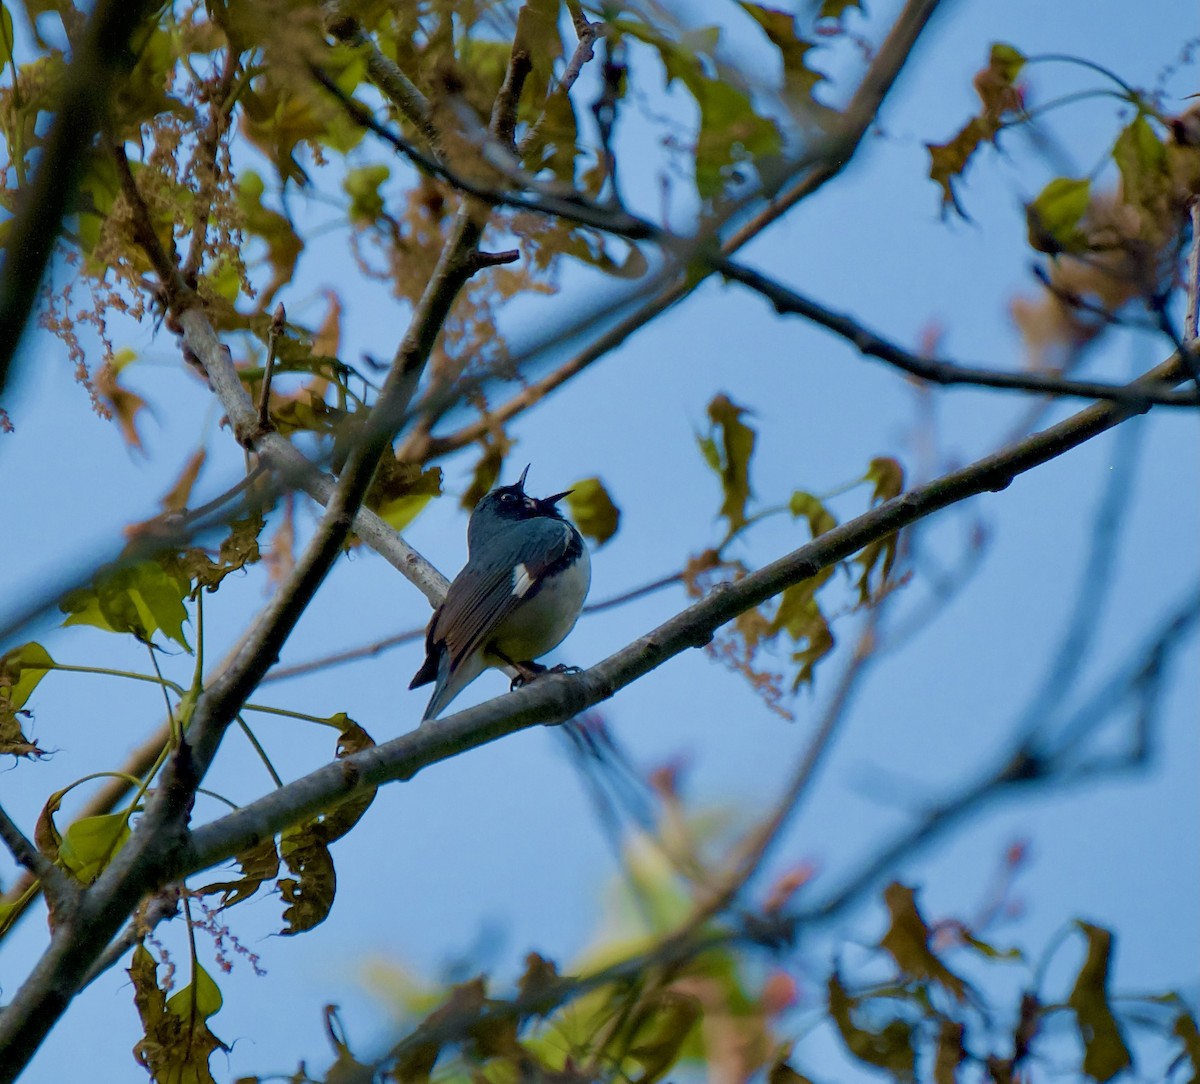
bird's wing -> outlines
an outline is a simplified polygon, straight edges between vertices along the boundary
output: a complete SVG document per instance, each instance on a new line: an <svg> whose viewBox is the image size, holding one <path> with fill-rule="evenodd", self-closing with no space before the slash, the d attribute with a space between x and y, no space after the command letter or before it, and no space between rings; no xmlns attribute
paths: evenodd
<svg viewBox="0 0 1200 1084"><path fill-rule="evenodd" d="M547 519L536 519L515 524L491 545L502 544L508 558L501 567L487 567L471 559L453 582L430 630L430 643L444 643L453 669L480 647L484 647L516 607L533 593L542 580L568 559L575 540L574 531L564 522Z"/></svg>

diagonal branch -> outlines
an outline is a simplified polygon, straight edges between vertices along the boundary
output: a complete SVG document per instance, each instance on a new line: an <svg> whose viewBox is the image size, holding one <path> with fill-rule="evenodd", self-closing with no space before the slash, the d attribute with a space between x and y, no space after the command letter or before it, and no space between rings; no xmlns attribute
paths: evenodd
<svg viewBox="0 0 1200 1084"><path fill-rule="evenodd" d="M223 818L195 830L178 876L195 872L224 860L248 841L261 840L351 794L390 781L410 779L423 768L534 725L561 722L598 703L690 647L703 646L720 626L785 589L854 554L858 550L942 509L984 492L1004 490L1012 480L1147 409L1144 405L1106 403L1093 405L1060 423L887 502L827 532L797 550L709 596L579 676L548 677L528 687L444 719L438 723L324 767ZM1133 383L1143 385L1184 379L1184 365L1175 356Z"/></svg>
<svg viewBox="0 0 1200 1084"><path fill-rule="evenodd" d="M55 904L73 903L76 899L75 886L55 864L37 849L12 820L4 809L0 806L0 838L18 863L32 876L40 879L53 909Z"/></svg>
<svg viewBox="0 0 1200 1084"><path fill-rule="evenodd" d="M719 255L729 258L782 216L834 178L850 163L941 0L908 0L881 45L817 162L720 243ZM698 274L682 274L552 372L531 383L483 417L446 436L425 438L422 447L407 441L401 452L423 460L440 457L486 438L490 432L535 405L590 366L671 307L691 294L707 276L703 269Z"/></svg>
<svg viewBox="0 0 1200 1084"><path fill-rule="evenodd" d="M224 668L209 678L195 705L186 737L166 764L144 814L124 848L82 896L80 904L55 929L49 946L0 1017L0 1081L11 1080L23 1069L80 988L126 918L145 894L169 882L185 843L192 800L216 754L225 731L274 660L341 551L380 459L403 421L442 324L474 265L469 258L483 233L483 219L466 203L461 207L376 402L359 431L311 541L293 571L244 634ZM205 339L193 353L217 362L208 374L240 443L251 449L264 434L253 402L242 385L228 355L198 308L188 307L174 313L186 337ZM178 268L162 268L168 282L178 278ZM190 292L177 295L190 305Z"/></svg>

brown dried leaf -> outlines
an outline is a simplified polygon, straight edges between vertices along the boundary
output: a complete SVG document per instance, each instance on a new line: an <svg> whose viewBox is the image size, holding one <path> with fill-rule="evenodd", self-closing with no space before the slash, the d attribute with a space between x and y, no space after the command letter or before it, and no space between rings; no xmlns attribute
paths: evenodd
<svg viewBox="0 0 1200 1084"><path fill-rule="evenodd" d="M902 973L908 978L938 982L959 1001L965 1000L967 984L947 969L931 950L929 944L931 933L918 910L913 889L894 881L884 889L884 900L890 914L890 924L879 945L891 955Z"/></svg>

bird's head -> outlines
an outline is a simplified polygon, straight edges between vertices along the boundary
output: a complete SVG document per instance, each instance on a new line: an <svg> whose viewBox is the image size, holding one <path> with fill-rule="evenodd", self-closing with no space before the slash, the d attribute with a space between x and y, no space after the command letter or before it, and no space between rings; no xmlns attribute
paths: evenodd
<svg viewBox="0 0 1200 1084"><path fill-rule="evenodd" d="M573 491L567 490L539 500L525 493L524 484L529 469L528 465L516 483L494 489L481 498L472 513L468 528L468 549L472 548L477 540L512 523L543 517L560 520L564 519L556 504Z"/></svg>

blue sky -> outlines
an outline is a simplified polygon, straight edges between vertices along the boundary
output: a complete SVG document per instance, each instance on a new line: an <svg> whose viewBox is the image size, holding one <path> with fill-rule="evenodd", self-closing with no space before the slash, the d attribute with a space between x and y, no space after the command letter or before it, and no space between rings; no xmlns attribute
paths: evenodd
<svg viewBox="0 0 1200 1084"><path fill-rule="evenodd" d="M261 980L243 965L221 981L227 1005L211 1026L234 1049L213 1061L218 1079L324 1063L320 1006L340 1002L352 1037L365 1045L386 1031L387 1004L363 982L382 963L428 977L483 943L480 965L510 976L531 948L568 965L594 938L615 872L610 852L556 734L538 729L472 753L381 791L360 828L335 847L339 899L322 929L296 940L276 938L282 904L270 896L231 911L231 926L269 970ZM765 504L798 489L828 493L862 473L871 456L896 455L914 469L914 395L899 376L796 320L778 319L754 296L712 282L518 423L510 475L531 461L530 491L550 493L599 473L624 511L621 534L593 556L593 600L663 575L718 538L718 489L694 444L709 398L721 391L751 410L760 435L752 481ZM1069 52L1112 67L1135 85L1150 86L1196 24L1191 5L1097 5L1078 2L947 5L852 168L746 250L745 261L908 344L936 323L950 356L1003 368L1021 363L1007 302L1033 290L1021 206L1052 174L1030 161L1019 135L972 166L963 194L973 222L941 221L923 143L947 139L976 107L970 80L997 39L1030 53ZM859 698L807 803L775 854L775 870L812 858L829 886L909 816L917 800L990 764L1044 676L1078 595L1096 509L1117 459L1111 434L938 521L929 541L951 561L975 519L990 537L984 568L936 621L881 665ZM1197 989L1200 905L1196 638L1190 639L1163 700L1154 757L1142 773L1003 803L895 871L920 885L930 915L971 913L1005 845L1029 837L1033 861L1018 886L1026 913L996 936L1037 955L1066 920L1080 916L1119 930L1116 983L1123 990ZM130 455L115 430L94 418L59 344L39 333L26 342L17 392L7 405L19 430L2 441L10 525L0 544L5 605L114 544L124 524L148 515L197 441L207 436L217 454L204 483L213 493L237 474L237 454L204 387L182 368L172 337L147 325L128 336L140 356L128 379L156 408L144 428L150 456ZM743 822L774 793L805 744L834 678L828 669L788 725L766 711L737 677L692 651L627 689L603 711L641 766L686 757L686 795L697 810L728 809ZM1080 671L1084 693L1123 663L1195 581L1200 489L1196 414L1156 412L1144 422L1109 595ZM7 769L0 783L5 808L30 829L47 793L98 767L115 767L163 712L157 692L104 679L57 673L46 680L35 699L37 739L56 755ZM362 552L340 563L288 645L282 661L299 661L422 623L429 615L422 597L378 558ZM323 716L345 710L380 741L415 726L426 697L406 690L420 659L417 645L269 689L271 702ZM129 1052L138 1035L129 982L117 968L76 1002L23 1078L37 1084L65 1079L86 1049L95 1080L139 1080ZM941 453L962 463L993 449L1024 413L1019 397L959 389L935 395ZM583 621L557 654L581 666L599 660L683 607L683 592L669 591ZM344 295L344 356L390 356L407 317L381 289ZM322 291L352 274L342 235L317 240L284 298L291 315L317 321ZM57 659L146 670L145 652L89 630L45 626L35 631ZM1106 152L1118 128L1111 103L1060 113L1052 130L1085 170ZM332 752L327 733L263 718L256 728L286 779L316 766ZM416 522L407 538L448 574L463 561L465 519L446 499ZM229 584L205 608L214 659L267 591L258 574ZM1117 380L1166 356L1163 343L1120 331L1089 362L1088 374ZM209 785L243 802L270 784L234 733ZM0 949L0 997L9 995L45 943L43 919L35 914ZM796 547L804 534L783 519L765 522L738 555L753 566ZM848 915L838 932L865 943L884 929L877 898ZM1042 66L1030 77L1041 96L1080 86L1079 76ZM510 315L513 333L535 335L548 310L529 307ZM820 1080L830 1050L819 1037L796 1058ZM449 492L467 487L470 455L444 463ZM655 205L652 173L624 175L632 197ZM579 302L595 283L568 275L559 307ZM458 704L500 694L504 680L482 677ZM875 38L896 5L878 3L865 30ZM806 953L817 966L829 962L832 940L815 939ZM1168 84L1176 99L1194 89L1194 67ZM845 518L863 506L859 490L833 502ZM164 941L181 954L180 930L166 930ZM186 675L189 658L167 661Z"/></svg>

